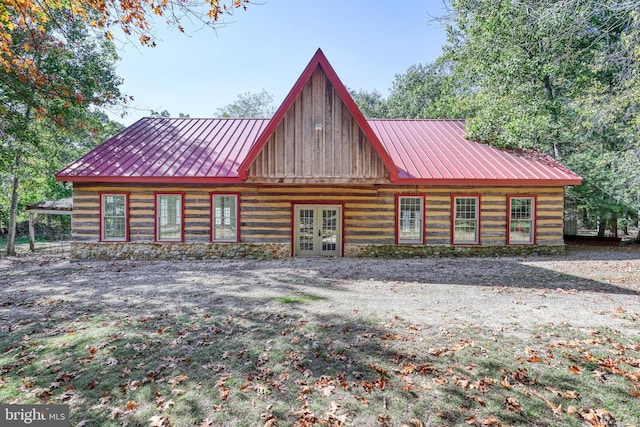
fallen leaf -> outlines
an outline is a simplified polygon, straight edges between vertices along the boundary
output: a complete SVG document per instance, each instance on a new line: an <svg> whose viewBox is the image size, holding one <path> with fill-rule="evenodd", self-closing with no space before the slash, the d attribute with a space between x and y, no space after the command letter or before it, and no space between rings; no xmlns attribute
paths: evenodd
<svg viewBox="0 0 640 427"><path fill-rule="evenodd" d="M490 416L490 417L482 421L480 425L485 426L500 426L503 424L502 423L499 419L494 416Z"/></svg>
<svg viewBox="0 0 640 427"><path fill-rule="evenodd" d="M604 409L582 409L580 412L580 416L591 425L598 427L602 426L617 425L615 417L608 411Z"/></svg>
<svg viewBox="0 0 640 427"><path fill-rule="evenodd" d="M433 382L439 385L446 385L448 382L447 378L443 377L435 377L437 378L433 378Z"/></svg>
<svg viewBox="0 0 640 427"><path fill-rule="evenodd" d="M504 402L504 403L507 407L508 410L514 412L522 412L522 409L521 405L517 399L513 397L505 397Z"/></svg>
<svg viewBox="0 0 640 427"><path fill-rule="evenodd" d="M579 374L582 372L582 368L576 365L571 365L567 367L570 373L578 375Z"/></svg>
<svg viewBox="0 0 640 427"><path fill-rule="evenodd" d="M183 382L187 380L189 378L185 375L177 375L167 382L173 387L174 387Z"/></svg>
<svg viewBox="0 0 640 427"><path fill-rule="evenodd" d="M478 396L476 395L473 395L469 396L470 399L476 402L482 406L485 406L486 404L484 400Z"/></svg>
<svg viewBox="0 0 640 427"><path fill-rule="evenodd" d="M126 413L130 413L135 411L138 409L139 405L140 404L134 401L128 401L125 406Z"/></svg>
<svg viewBox="0 0 640 427"><path fill-rule="evenodd" d="M512 386L509 382L508 378L506 377L505 377L501 379L500 384L503 387L507 389L511 389L512 387Z"/></svg>
<svg viewBox="0 0 640 427"><path fill-rule="evenodd" d="M563 413L562 409L562 405L556 405L544 396L534 389L533 389L529 391L533 395L539 398L551 409L555 416L556 415L562 415Z"/></svg>
<svg viewBox="0 0 640 427"><path fill-rule="evenodd" d="M545 389L565 399L578 399L579 397L579 393L575 391L565 391L557 389L553 387L547 386L549 387L545 387Z"/></svg>
<svg viewBox="0 0 640 427"><path fill-rule="evenodd" d="M163 417L159 415L154 415L149 419L149 423L150 421L149 427L167 427L170 425L169 418L167 417Z"/></svg>

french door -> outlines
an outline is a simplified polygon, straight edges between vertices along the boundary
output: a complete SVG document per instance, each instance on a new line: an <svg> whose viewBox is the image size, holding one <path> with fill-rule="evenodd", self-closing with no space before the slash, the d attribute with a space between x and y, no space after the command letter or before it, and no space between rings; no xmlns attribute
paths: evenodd
<svg viewBox="0 0 640 427"><path fill-rule="evenodd" d="M342 205L320 205L300 204L294 206L294 228L293 232L294 256L342 256Z"/></svg>

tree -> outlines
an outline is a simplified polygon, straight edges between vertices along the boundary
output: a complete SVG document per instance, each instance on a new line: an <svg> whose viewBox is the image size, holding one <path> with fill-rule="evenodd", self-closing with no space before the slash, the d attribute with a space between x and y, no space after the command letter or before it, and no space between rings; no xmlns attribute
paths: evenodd
<svg viewBox="0 0 640 427"><path fill-rule="evenodd" d="M142 45L155 46L152 24L154 17L163 17L167 24L176 26L180 31L184 31L183 21L214 27L225 13L230 13L236 8L245 8L249 0L233 0L228 3L217 0L129 0L125 1L109 0L39 0L6 0L0 3L0 68L5 74L4 85L14 87L14 99L28 106L31 100L30 91L35 90L50 98L62 99L66 102L86 102L90 103L115 96L108 93L99 94L102 98L88 99L75 92L75 88L37 59L44 50L56 49L60 50L71 49L76 30L91 27L109 40L113 39L113 29L121 29L127 36L137 35ZM37 116L48 114L47 109L41 105L31 112ZM76 25L69 27L70 20Z"/></svg>
<svg viewBox="0 0 640 427"><path fill-rule="evenodd" d="M382 94L375 90L368 92L364 90L349 90L350 94L365 117L370 118L385 118L388 116L387 107L387 101Z"/></svg>
<svg viewBox="0 0 640 427"><path fill-rule="evenodd" d="M458 102L462 99L457 96L463 86L456 81L454 73L455 64L443 57L427 65L419 64L410 66L404 74L396 74L391 92L387 102L387 109L389 117L396 118L460 118L465 116L463 105Z"/></svg>
<svg viewBox="0 0 640 427"><path fill-rule="evenodd" d="M273 96L264 90L260 91L262 92L256 94L248 92L239 95L234 103L230 104L218 109L217 114L222 117L229 118L266 118L270 117L274 114L275 110L272 104L273 100Z"/></svg>
<svg viewBox="0 0 640 427"><path fill-rule="evenodd" d="M33 69L40 77L49 76L46 81L30 81L35 74L26 75L19 68L11 67L0 68L0 142L0 155L3 179L10 181L9 232L7 254L15 254L14 244L19 197L20 182L33 172L33 166L38 163L38 158L47 151L41 134L42 126L56 126L64 130L84 127L92 105L105 106L122 100L118 87L122 81L116 74L114 65L117 58L113 43L95 38L84 22L75 20L69 11L55 10L57 21L47 21L42 29L42 35L64 33L64 46L54 37L43 37L36 42L32 33L17 25L11 32L12 52L20 54L20 58L34 65Z"/></svg>
<svg viewBox="0 0 640 427"><path fill-rule="evenodd" d="M462 91L469 112L466 129L469 137L512 149L531 149L546 152L561 160L585 177L585 185L573 189L573 196L599 216L602 224L609 214L617 215L637 205L638 179L618 179L622 176L637 177L637 157L630 152L637 149L638 114L637 79L629 84L629 75L637 76L638 60L637 30L637 12L640 1L595 0L586 2L579 0L455 0L445 57L456 64L455 74L467 82Z"/></svg>

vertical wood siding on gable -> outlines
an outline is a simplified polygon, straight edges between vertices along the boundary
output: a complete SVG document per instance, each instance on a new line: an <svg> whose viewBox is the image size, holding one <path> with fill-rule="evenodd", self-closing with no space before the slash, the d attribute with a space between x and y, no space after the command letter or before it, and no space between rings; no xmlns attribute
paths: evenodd
<svg viewBox="0 0 640 427"><path fill-rule="evenodd" d="M296 98L294 102L260 152L249 169L248 180L252 182L321 182L350 182L363 181L379 183L388 182L388 172L373 146L361 129L331 83L322 70L318 68ZM322 126L322 130L316 130L316 124Z"/></svg>
<svg viewBox="0 0 640 427"><path fill-rule="evenodd" d="M291 243L291 203L344 203L344 238L346 244L393 244L395 235L395 195L408 192L425 195L425 244L430 245L449 245L451 213L450 194L480 193L481 245L506 245L507 206L506 194L537 194L537 241L539 245L563 244L563 221L564 191L562 187L517 188L513 187L488 188L470 187L383 186L367 185L333 186L269 185L224 185L218 186L200 185L162 185L136 186L120 184L95 184L75 183L74 188L74 209L72 218L73 238L78 241L99 241L99 192L129 192L130 214L130 241L149 242L154 241L154 192L185 192L185 242L210 242L210 192L240 192L240 237L242 243Z"/></svg>

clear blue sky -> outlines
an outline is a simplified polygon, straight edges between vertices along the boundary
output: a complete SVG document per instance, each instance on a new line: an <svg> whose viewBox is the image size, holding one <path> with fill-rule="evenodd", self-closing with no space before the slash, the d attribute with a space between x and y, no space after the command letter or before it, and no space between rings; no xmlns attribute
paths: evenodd
<svg viewBox="0 0 640 427"><path fill-rule="evenodd" d="M431 62L439 55L446 38L445 28L430 22L430 17L444 14L443 0L321 0L266 0L263 4L249 5L247 11L236 10L233 16L224 18L229 23L216 31L206 28L185 35L176 30L165 30L161 24L156 32L161 39L156 48L144 48L130 43L120 47L118 73L124 79L123 92L136 98L131 104L133 108L125 118L113 117L127 125L148 114L150 109L157 111L168 110L173 117L183 112L194 117L214 117L219 108L231 103L242 93L266 91L273 95L276 108L280 104L317 49L321 48L345 85L352 89L376 90L387 96L395 75L404 72L410 65Z"/></svg>

